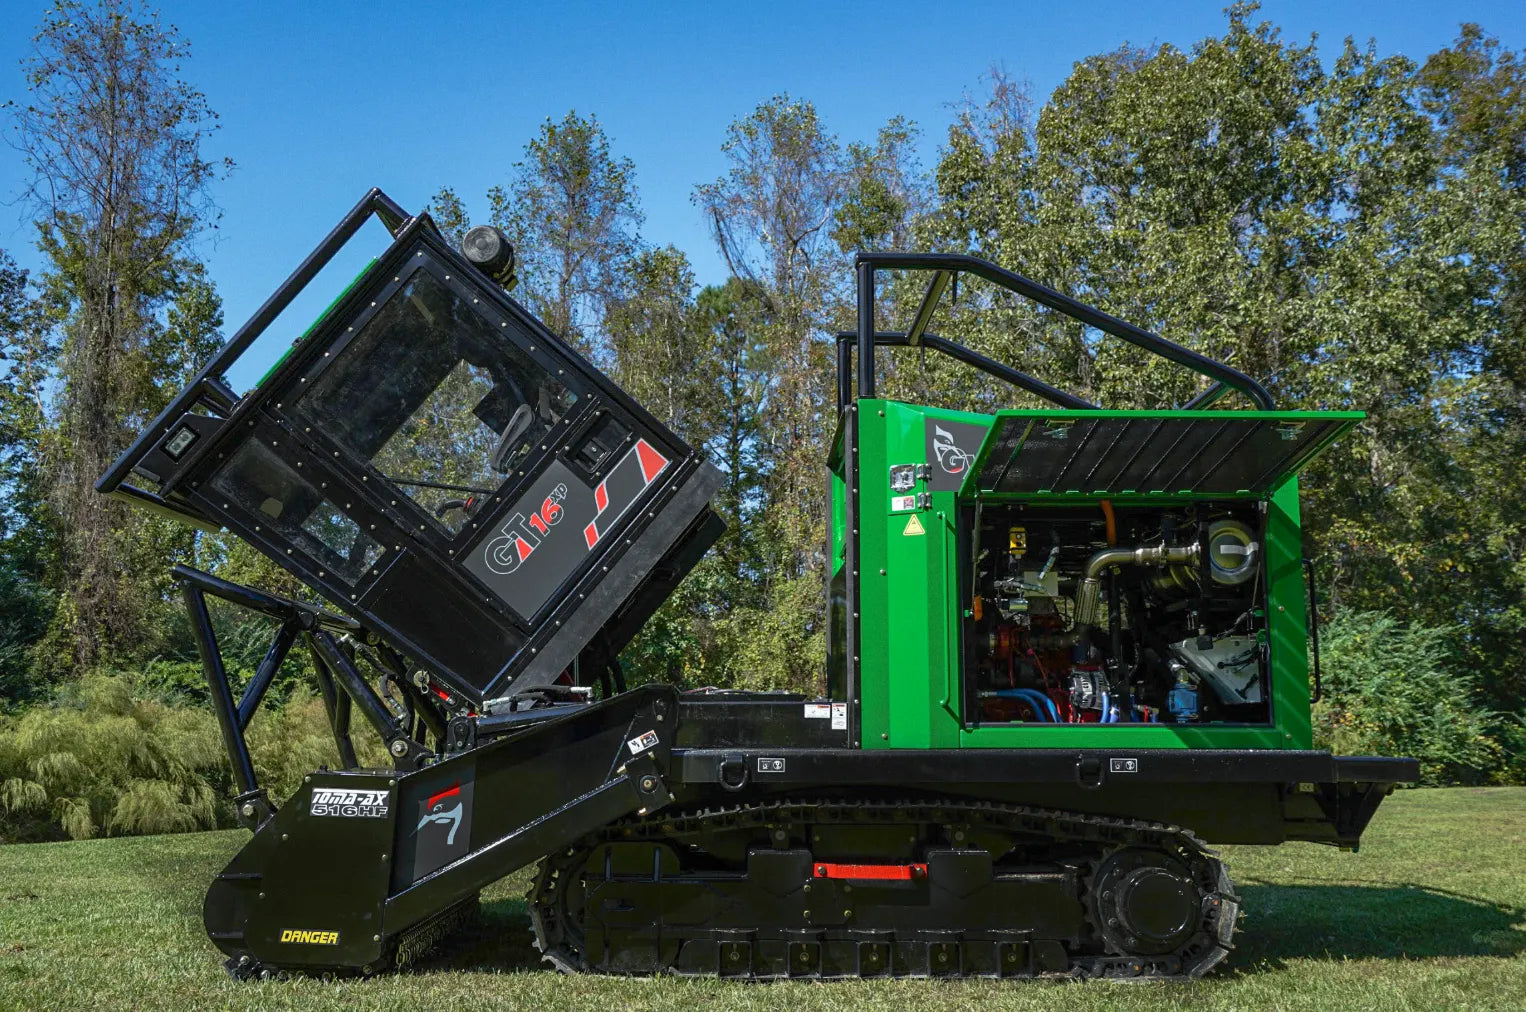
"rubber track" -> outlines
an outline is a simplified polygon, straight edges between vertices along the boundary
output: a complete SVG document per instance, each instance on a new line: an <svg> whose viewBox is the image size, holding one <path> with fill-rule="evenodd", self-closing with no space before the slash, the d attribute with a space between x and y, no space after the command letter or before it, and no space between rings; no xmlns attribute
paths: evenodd
<svg viewBox="0 0 1526 1012"><path fill-rule="evenodd" d="M557 887L563 876L584 865L591 850L605 843L624 843L709 832L748 829L773 823L935 823L985 827L1060 844L1071 842L1094 844L1104 851L1125 846L1150 848L1185 862L1204 895L1204 919L1199 931L1175 953L1159 956L1071 953L1067 969L1044 976L1083 978L1106 977L1159 980L1187 980L1202 977L1227 957L1239 919L1240 900L1221 860L1188 830L1161 823L958 799L916 800L901 802L788 800L707 808L613 824L567 850L543 859L526 898L536 945L545 960L564 973L591 973L576 942L582 933L570 924Z"/></svg>

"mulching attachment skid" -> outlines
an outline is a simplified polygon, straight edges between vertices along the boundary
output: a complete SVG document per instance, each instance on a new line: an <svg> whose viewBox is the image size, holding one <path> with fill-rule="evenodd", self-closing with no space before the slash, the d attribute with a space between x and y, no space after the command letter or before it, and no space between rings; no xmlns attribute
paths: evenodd
<svg viewBox="0 0 1526 1012"><path fill-rule="evenodd" d="M1243 374L980 259L942 254L860 254L857 330L837 337L837 432L825 469L831 511L823 696L626 686L619 654L724 529L710 502L723 478L711 464L515 302L513 248L495 229L473 229L456 251L430 222L372 190L102 477L97 490L203 529L230 531L288 570L315 594L301 602L176 567L251 840L211 883L202 914L233 975L374 973L415 962L474 917L481 889L539 861L527 910L544 958L563 972L712 975L746 979L882 977L1200 977L1229 956L1241 903L1210 843L1270 844L1303 839L1351 849L1392 785L1417 777L1413 760L1335 756L1311 748L1310 703L1319 693L1313 566L1302 558L1296 473L1361 416L1277 410L1265 388ZM930 332L938 302L963 273L1207 377L1204 391L1178 411L1112 412ZM277 804L260 785L244 736L271 685L292 677L293 651L305 656L329 717L338 758ZM876 397L874 356L896 346L934 350L1049 406L979 415ZM255 386L238 395L228 371L373 215L392 240ZM273 641L255 672L236 680L217 645L210 598L268 617ZM877 272L926 272L928 291L904 332L875 328ZM357 749L353 727L366 726L380 743ZM1212 409L1233 393L1251 410Z"/></svg>

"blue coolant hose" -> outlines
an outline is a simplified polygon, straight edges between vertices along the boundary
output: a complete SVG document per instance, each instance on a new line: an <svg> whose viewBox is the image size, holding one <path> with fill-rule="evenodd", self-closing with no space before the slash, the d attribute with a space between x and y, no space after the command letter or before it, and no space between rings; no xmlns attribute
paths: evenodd
<svg viewBox="0 0 1526 1012"><path fill-rule="evenodd" d="M1051 699L1034 689L1020 689L997 689L996 696L1004 698L1016 698L1028 703L1033 709L1041 722L1047 718L1050 722L1059 723L1059 717L1056 705Z"/></svg>

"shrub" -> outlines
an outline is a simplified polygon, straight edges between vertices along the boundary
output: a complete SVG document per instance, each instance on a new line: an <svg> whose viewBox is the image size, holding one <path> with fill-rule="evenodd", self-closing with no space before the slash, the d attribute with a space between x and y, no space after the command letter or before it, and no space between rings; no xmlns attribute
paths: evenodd
<svg viewBox="0 0 1526 1012"><path fill-rule="evenodd" d="M138 834L212 828L226 822L229 773L212 714L136 698L126 677L96 674L87 677L50 705L39 705L0 721L0 840L82 839L104 834Z"/></svg>
<svg viewBox="0 0 1526 1012"><path fill-rule="evenodd" d="M90 674L50 702L0 719L0 843L189 831L233 825L231 776L217 723L201 689L199 701L180 703L181 691L165 696L164 670L148 678L118 674ZM337 754L323 706L308 690L298 688L283 705L263 708L249 727L248 739L259 782L278 805L300 785L303 776L322 764L335 764ZM362 725L355 728L356 749L363 764L384 765L386 757L379 741ZM175 681L185 680L184 696L190 696L189 673L177 671Z"/></svg>
<svg viewBox="0 0 1526 1012"><path fill-rule="evenodd" d="M1321 634L1324 699L1313 708L1316 743L1340 754L1408 755L1421 760L1422 780L1428 784L1477 784L1504 776L1506 751L1494 734L1500 720L1479 702L1474 676L1454 663L1449 645L1454 629L1417 624L1403 625L1387 612L1349 612L1338 615Z"/></svg>

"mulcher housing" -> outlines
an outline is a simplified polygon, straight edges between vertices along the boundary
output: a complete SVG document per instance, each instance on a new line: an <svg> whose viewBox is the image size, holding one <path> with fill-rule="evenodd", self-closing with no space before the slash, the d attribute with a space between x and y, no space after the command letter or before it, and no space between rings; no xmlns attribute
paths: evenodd
<svg viewBox="0 0 1526 1012"><path fill-rule="evenodd" d="M207 931L237 977L284 971L371 972L418 957L472 912L479 889L540 859L529 911L538 946L559 969L754 977L1087 975L1173 977L1204 974L1230 950L1239 903L1223 866L1203 844L1309 840L1353 848L1383 796L1418 773L1413 760L1335 756L1311 749L1309 652L1313 570L1302 557L1297 472L1360 415L1280 411L1252 378L980 259L932 254L860 254L857 331L837 338L839 424L828 464L832 517L825 697L624 685L618 654L723 529L709 502L720 472L508 296L512 265L501 237L478 235L455 252L432 226L373 190L101 479L97 489L206 529L226 528L293 573L329 605L292 601L177 566L252 840L214 881L204 905ZM938 302L957 273L969 273L1209 378L1211 386L1179 411L1108 411L927 331ZM341 768L316 770L278 807L260 788L243 735L283 661L298 644L308 655L333 728ZM917 345L956 358L1055 406L981 416L875 397L876 348ZM223 374L373 213L394 239L252 391L236 395ZM208 594L274 619L266 660L237 692L226 673L208 612ZM927 271L929 289L906 332L875 328L877 273ZM393 758L391 769L362 768L350 732L357 710ZM1253 411L1210 410L1229 391L1250 399Z"/></svg>

